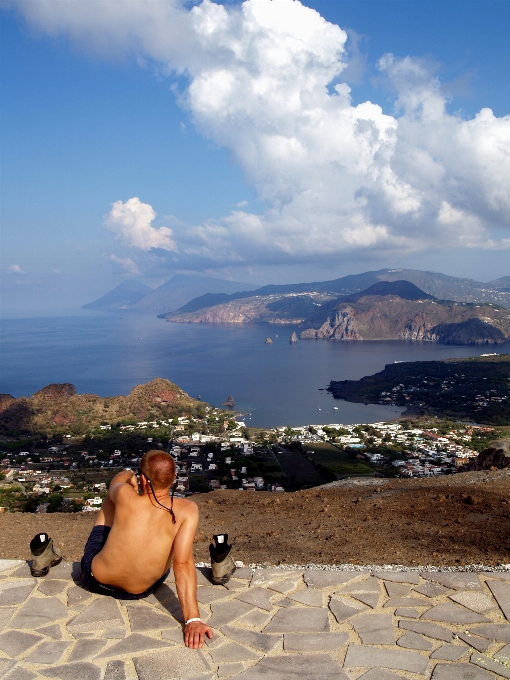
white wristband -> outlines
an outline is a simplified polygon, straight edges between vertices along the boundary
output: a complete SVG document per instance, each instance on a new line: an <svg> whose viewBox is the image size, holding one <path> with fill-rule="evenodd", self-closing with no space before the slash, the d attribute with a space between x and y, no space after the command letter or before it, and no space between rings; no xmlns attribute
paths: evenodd
<svg viewBox="0 0 510 680"><path fill-rule="evenodd" d="M188 625L189 623L196 622L201 622L201 618L191 618L185 622L185 625Z"/></svg>

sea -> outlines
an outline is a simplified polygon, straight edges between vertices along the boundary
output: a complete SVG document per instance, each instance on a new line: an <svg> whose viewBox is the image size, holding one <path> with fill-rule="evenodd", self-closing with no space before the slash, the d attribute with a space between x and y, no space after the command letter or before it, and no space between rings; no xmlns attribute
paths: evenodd
<svg viewBox="0 0 510 680"><path fill-rule="evenodd" d="M136 385L158 377L170 379L192 396L219 407L231 394L235 402L235 410L242 413L247 426L260 427L295 426L313 424L346 424L379 422L397 418L403 409L392 406L356 404L334 399L325 389L331 380L357 379L381 371L388 363L474 356L489 352L510 353L510 343L496 346L450 346L433 343L405 341L352 341L300 340L293 345L289 340L295 326L266 324L236 325L174 324L152 315L123 311L80 311L68 316L43 318L3 319L0 325L0 392L18 397L31 395L50 383L74 383L78 392L103 396L126 395Z"/></svg>

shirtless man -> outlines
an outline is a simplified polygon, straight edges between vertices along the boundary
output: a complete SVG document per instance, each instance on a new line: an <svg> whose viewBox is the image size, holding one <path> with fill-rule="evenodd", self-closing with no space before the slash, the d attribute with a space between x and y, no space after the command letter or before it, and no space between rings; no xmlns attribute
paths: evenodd
<svg viewBox="0 0 510 680"><path fill-rule="evenodd" d="M142 457L140 478L141 496L138 491L137 476L130 470L122 471L113 478L94 527L87 542L82 560L83 582L93 591L124 599L137 599L150 595L164 580L173 561L175 581L185 623L184 638L186 646L195 649L203 646L206 635L212 639L211 628L201 622L196 596L197 582L192 546L198 524L199 514L196 504L185 499L170 499L169 492L175 478L175 463L170 454L153 449Z"/></svg>

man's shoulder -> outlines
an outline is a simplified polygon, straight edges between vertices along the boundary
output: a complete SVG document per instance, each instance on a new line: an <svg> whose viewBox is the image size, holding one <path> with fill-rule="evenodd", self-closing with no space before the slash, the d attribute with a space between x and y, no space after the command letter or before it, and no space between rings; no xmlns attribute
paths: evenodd
<svg viewBox="0 0 510 680"><path fill-rule="evenodd" d="M181 498L174 498L174 510L179 512L184 515L190 517L198 516L199 513L197 504L193 501L187 499Z"/></svg>

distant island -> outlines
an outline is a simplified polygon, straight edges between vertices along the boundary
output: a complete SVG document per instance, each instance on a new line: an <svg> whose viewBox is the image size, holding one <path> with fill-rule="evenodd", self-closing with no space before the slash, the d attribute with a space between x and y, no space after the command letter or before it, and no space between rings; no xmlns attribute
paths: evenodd
<svg viewBox="0 0 510 680"><path fill-rule="evenodd" d="M510 425L510 354L499 354L463 359L449 359L440 361L404 362L386 365L383 371L359 380L331 381L328 390L336 398L358 403L391 404L408 407L411 413L422 412L446 417L468 419L477 423L501 426Z"/></svg>
<svg viewBox="0 0 510 680"><path fill-rule="evenodd" d="M258 323L299 324L302 329L300 339L364 340L421 340L461 345L503 343L510 339L510 315L507 308L493 303L474 303L439 299L406 280L391 281L380 281L359 292L336 297L324 291L302 293L290 292L276 294L269 291L264 295L224 296L209 294L192 301L176 312L164 315L167 321L185 323ZM220 302L225 297L230 297L228 301Z"/></svg>

